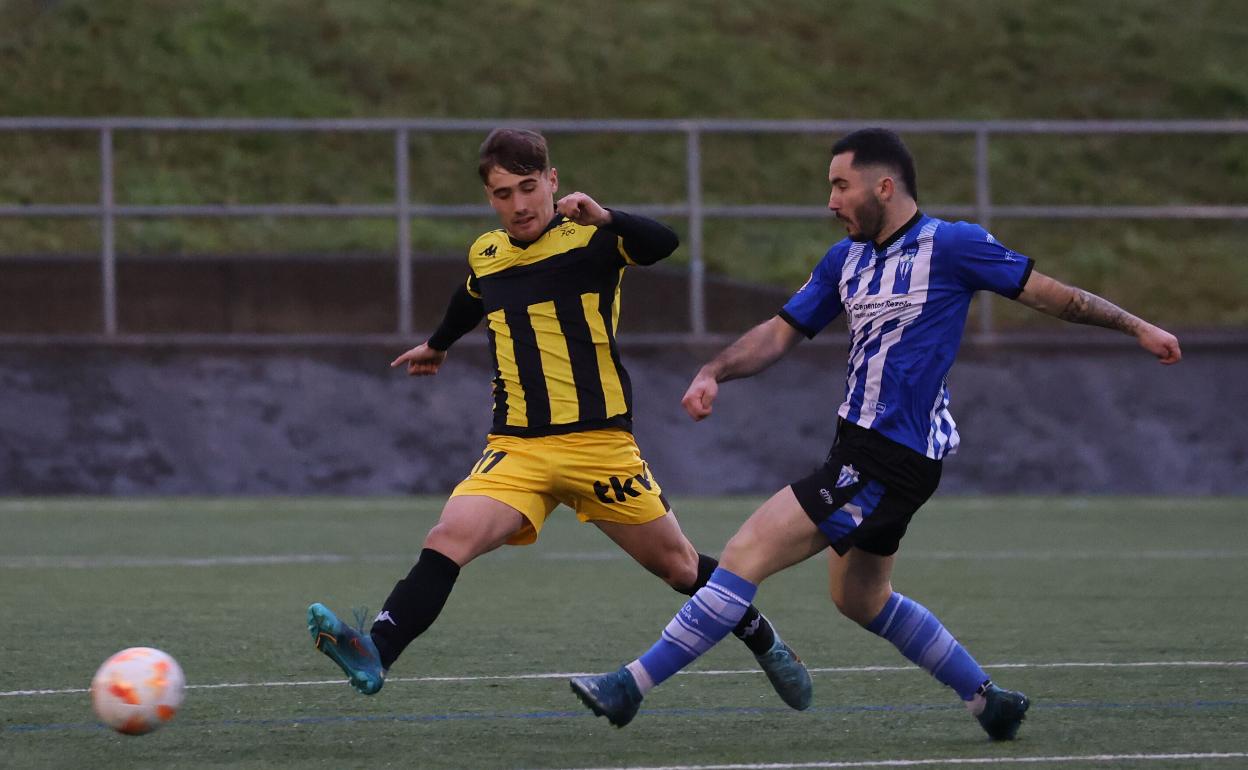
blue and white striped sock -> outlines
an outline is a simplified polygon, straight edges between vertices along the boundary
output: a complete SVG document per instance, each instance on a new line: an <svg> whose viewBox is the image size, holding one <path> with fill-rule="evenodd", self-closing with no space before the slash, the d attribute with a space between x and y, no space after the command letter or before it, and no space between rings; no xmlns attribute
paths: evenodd
<svg viewBox="0 0 1248 770"><path fill-rule="evenodd" d="M894 591L878 616L864 628L893 643L905 657L930 673L939 681L955 690L964 701L973 701L978 691L990 678L971 656L930 611L916 602Z"/></svg>
<svg viewBox="0 0 1248 770"><path fill-rule="evenodd" d="M757 590L756 585L719 566L712 574L707 584L696 592L665 628L659 640L645 653L627 666L643 694L684 668L730 633L740 620L751 603Z"/></svg>

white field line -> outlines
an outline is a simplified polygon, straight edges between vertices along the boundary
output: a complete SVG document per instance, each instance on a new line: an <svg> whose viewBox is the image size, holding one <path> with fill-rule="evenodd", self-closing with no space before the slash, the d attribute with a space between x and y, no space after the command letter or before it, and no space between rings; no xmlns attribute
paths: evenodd
<svg viewBox="0 0 1248 770"><path fill-rule="evenodd" d="M1248 667L1248 660L1236 661L1182 661L1003 663L987 665L985 669L1040 669L1085 668L1115 669L1130 668L1229 668ZM386 682L437 683L455 683L485 681L504 681L564 679L598 672L551 672L526 674L430 677L389 677ZM300 687L344 684L345 680L322 680L187 684L186 689L219 689L265 687ZM919 672L917 666L869 666L810 668L811 673L839 674ZM0 691L0 697L23 697L88 693L88 688L55 689ZM757 669L737 670L704 670L682 671L680 675L701 676L728 676L755 675L763 673Z"/></svg>
<svg viewBox="0 0 1248 770"><path fill-rule="evenodd" d="M413 557L392 555L380 556L355 556L327 553L314 554L292 554L184 557L169 556L147 557L115 556L34 556L0 557L0 568L19 569L99 569L132 567L149 568L180 567L198 568L213 567L294 565L313 564L338 564L372 562L412 561Z"/></svg>
<svg viewBox="0 0 1248 770"><path fill-rule="evenodd" d="M352 555L329 553L307 553L302 554L234 555L191 557L171 556L138 556L42 555L0 556L0 569L82 569L186 567L193 568L369 563L412 563L416 554L386 554ZM1176 550L1102 551L1051 550L965 551L912 551L905 554L907 560L953 561L958 560L1013 560L1036 561L1079 560L1232 560L1248 559L1248 549L1181 549ZM602 561L623 560L628 557L621 551L603 551L549 552L534 554L539 559L545 561ZM517 558L504 553L493 558Z"/></svg>
<svg viewBox="0 0 1248 770"><path fill-rule="evenodd" d="M1133 762L1223 760L1248 758L1248 752L1211 752L1199 753L1115 754L1050 756L907 759L743 764L670 765L666 766L630 766L610 768L579 768L574 770L815 770L849 768L958 766L973 765L1102 763Z"/></svg>
<svg viewBox="0 0 1248 770"><path fill-rule="evenodd" d="M164 518L174 515L200 516L205 513L237 514L240 510L259 509L275 509L283 513L307 511L322 511L331 503L335 511L374 513L386 511L397 511L409 514L424 509L421 504L406 497L376 498L331 498L316 496L300 498L278 497L247 497L201 498L176 496L134 497L87 497L77 498L68 497L50 498L0 499L0 514L85 513L89 514L136 513L157 515ZM435 517L443 502L438 499L435 507L426 510ZM1079 501L1077 497L1062 500ZM1087 507L1077 502L1079 508ZM1139 508L1133 500L1132 505Z"/></svg>

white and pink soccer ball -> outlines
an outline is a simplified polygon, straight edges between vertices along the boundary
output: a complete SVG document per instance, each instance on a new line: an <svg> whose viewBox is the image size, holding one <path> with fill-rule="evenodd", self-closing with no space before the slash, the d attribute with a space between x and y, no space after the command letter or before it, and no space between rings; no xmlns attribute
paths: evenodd
<svg viewBox="0 0 1248 770"><path fill-rule="evenodd" d="M164 651L148 647L134 647L120 651L109 658L100 666L91 683L91 693L94 710L101 721L119 732L129 735L141 735L154 731L175 716L183 700L185 682L183 673L177 662Z"/></svg>

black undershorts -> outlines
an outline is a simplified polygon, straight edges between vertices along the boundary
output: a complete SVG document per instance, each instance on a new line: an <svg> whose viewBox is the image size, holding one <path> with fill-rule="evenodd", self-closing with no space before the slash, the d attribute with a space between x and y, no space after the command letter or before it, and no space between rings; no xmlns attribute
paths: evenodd
<svg viewBox="0 0 1248 770"><path fill-rule="evenodd" d="M840 420L836 439L823 466L791 486L802 508L825 536L838 554L845 555L854 546L875 555L888 556L895 553L913 515L936 490L941 476L942 462L927 457L872 430Z"/></svg>

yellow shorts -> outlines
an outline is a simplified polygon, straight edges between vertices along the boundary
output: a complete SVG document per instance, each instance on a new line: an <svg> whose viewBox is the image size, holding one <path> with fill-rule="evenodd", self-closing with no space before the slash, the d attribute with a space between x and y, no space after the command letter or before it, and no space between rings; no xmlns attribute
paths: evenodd
<svg viewBox="0 0 1248 770"><path fill-rule="evenodd" d="M499 501L518 509L528 523L507 542L514 545L533 544L550 512L560 503L572 508L582 522L598 520L628 524L642 524L664 516L669 507L659 485L650 472L632 435L620 429L604 429L541 437L529 438L490 434L481 459L475 464L470 475L456 486L451 496L482 495Z"/></svg>

